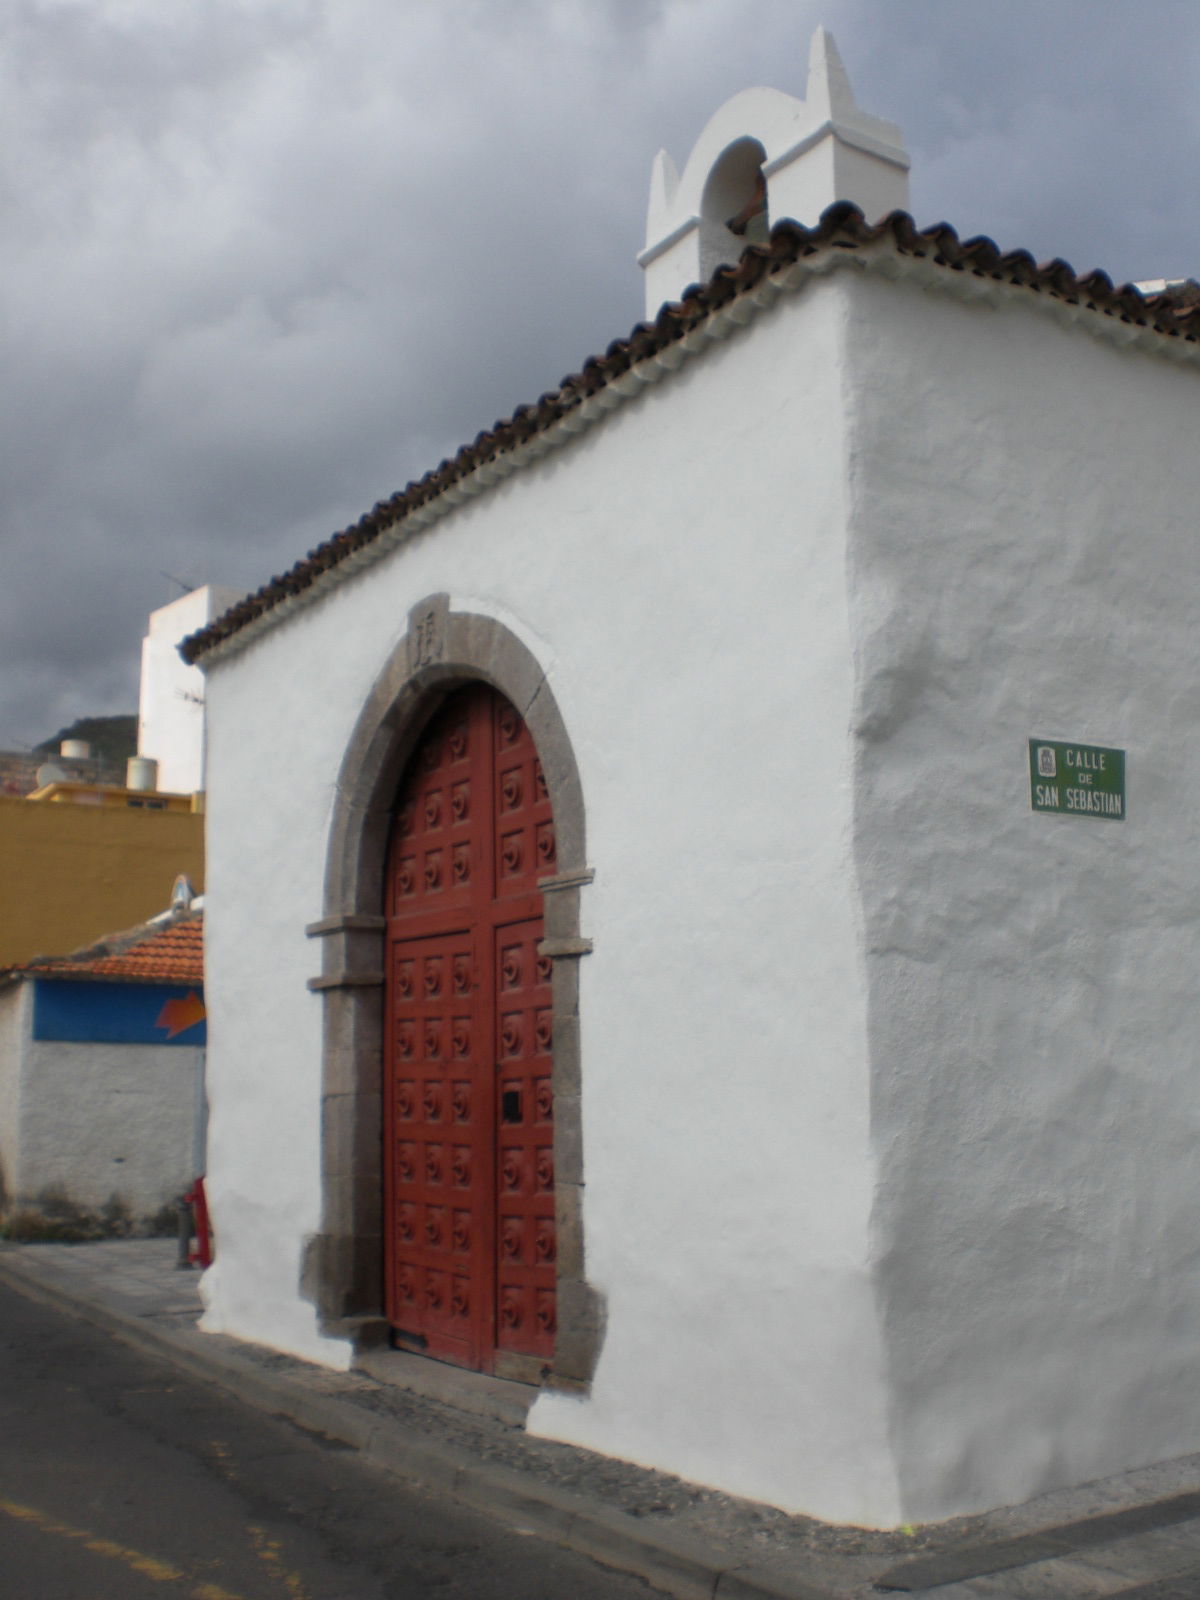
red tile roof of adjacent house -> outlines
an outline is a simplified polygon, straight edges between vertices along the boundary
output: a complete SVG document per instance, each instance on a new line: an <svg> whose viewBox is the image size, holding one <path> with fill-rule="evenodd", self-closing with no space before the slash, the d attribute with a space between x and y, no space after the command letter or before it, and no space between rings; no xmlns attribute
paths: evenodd
<svg viewBox="0 0 1200 1600"><path fill-rule="evenodd" d="M70 955L38 958L0 971L0 984L25 978L70 979L201 985L203 981L203 912L185 912L166 919L152 921L127 932L110 936Z"/></svg>
<svg viewBox="0 0 1200 1600"><path fill-rule="evenodd" d="M193 663L288 602L299 602L377 553L369 548L389 534L389 544L404 536L406 519L415 530L429 519L420 514L440 499L452 505L458 497L503 476L529 454L523 448L562 422L571 433L593 420L595 398L614 405L652 379L656 356L667 369L697 350L705 332L735 300L742 300L747 321L772 288L795 288L795 270L807 259L859 258L865 265L886 254L896 266L890 275L899 276L916 262L985 291L993 284L1027 291L1033 300L1096 315L1161 348L1200 342L1200 300L1192 283L1145 295L1130 283L1117 288L1102 270L1079 274L1061 258L1041 265L1026 250L1003 252L986 236L964 240L945 222L921 231L908 213L896 210L872 226L857 206L841 200L827 209L813 229L785 219L772 228L768 244L747 247L737 264L720 267L706 283L690 287L679 301L665 304L653 322L643 322L534 403L520 407L434 469L390 497L183 642L179 650Z"/></svg>

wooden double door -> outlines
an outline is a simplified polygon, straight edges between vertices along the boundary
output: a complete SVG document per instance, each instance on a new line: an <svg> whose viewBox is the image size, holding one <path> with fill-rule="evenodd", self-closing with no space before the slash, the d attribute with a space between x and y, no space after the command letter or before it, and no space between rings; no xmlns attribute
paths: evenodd
<svg viewBox="0 0 1200 1600"><path fill-rule="evenodd" d="M542 897L536 882L556 870L551 806L533 740L513 706L485 684L474 684L453 693L431 720L405 773L392 830L386 880L387 945L384 1108L385 1272L388 1316L398 1343L474 1369L532 1378L553 1354L556 1322L553 1132L551 962L537 952L543 936Z"/></svg>

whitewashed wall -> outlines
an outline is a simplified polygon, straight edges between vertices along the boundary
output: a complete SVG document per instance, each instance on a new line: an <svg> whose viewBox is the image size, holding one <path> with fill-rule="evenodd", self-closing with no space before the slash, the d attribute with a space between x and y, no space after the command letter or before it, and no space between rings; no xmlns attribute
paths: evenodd
<svg viewBox="0 0 1200 1600"><path fill-rule="evenodd" d="M872 279L854 285L850 335L853 518L851 580L858 750L855 829L870 976L874 1143L881 1166L874 1229L893 1397L891 1424L906 1520L946 1516L1200 1449L1200 1253L1197 1242L1200 1053L1193 1019L1200 948L1200 707L1196 689L1200 381L1195 372L1058 327L1029 312L969 306ZM1031 812L1025 742L1032 735L1126 748L1129 819L1119 823Z"/></svg>
<svg viewBox="0 0 1200 1600"><path fill-rule="evenodd" d="M211 671L210 1176L222 1257L206 1281L209 1326L344 1364L296 1291L303 1240L319 1227L320 1006L303 986L317 965L303 925L319 915L333 782L356 716L418 597L448 588L454 607L500 618L547 668L580 764L595 885L585 893L582 1023L588 1277L608 1298L609 1328L590 1398L541 1397L532 1428L826 1518L882 1524L950 1516L1200 1448L1193 1174L1197 1114L1188 1001L1195 968L1199 757L1192 687L1196 376L1017 308L974 305L842 273L807 289L553 455L468 505ZM1026 762L1030 735L1127 748L1129 819L1121 824L1031 813Z"/></svg>
<svg viewBox="0 0 1200 1600"><path fill-rule="evenodd" d="M585 892L584 929L596 942L581 971L587 1276L607 1297L608 1329L591 1398L541 1397L531 1417L534 1430L655 1464L728 1489L847 1520L892 1521L899 1510L887 1447L883 1365L867 1256L871 1196L863 976L849 839L851 662L845 582L841 345L846 286L828 281L782 305L557 452L503 483L210 671L208 918L210 1190L221 1251L206 1281L207 1326L343 1364L348 1348L323 1339L297 1289L303 1240L318 1229L322 1001L304 989L318 962L303 926L319 916L333 783L355 720L416 599L448 589L453 607L498 618L524 641L548 672L579 762L595 884Z"/></svg>
<svg viewBox="0 0 1200 1600"><path fill-rule="evenodd" d="M165 1204L176 1200L193 1179L193 1150L197 1075L201 1068L203 1051L187 1046L83 1043L26 1040L19 1125L21 1198L32 1200L45 1188L56 1187L80 1204L95 1210L116 1194L138 1219L152 1214Z"/></svg>
<svg viewBox="0 0 1200 1600"><path fill-rule="evenodd" d="M0 991L0 1204L11 1203L20 1190L20 1114L22 1073L29 1032L29 998L26 984L18 983Z"/></svg>

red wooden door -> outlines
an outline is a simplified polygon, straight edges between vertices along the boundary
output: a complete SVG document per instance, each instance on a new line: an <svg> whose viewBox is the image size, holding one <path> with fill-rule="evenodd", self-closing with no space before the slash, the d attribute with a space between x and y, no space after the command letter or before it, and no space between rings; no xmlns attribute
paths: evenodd
<svg viewBox="0 0 1200 1600"><path fill-rule="evenodd" d="M555 1266L550 961L536 952L544 931L538 879L556 868L550 803L531 736L514 707L485 685L472 685L453 694L431 721L407 769L393 825L386 880L387 948L384 1183L387 1315L401 1343L482 1371L513 1370L552 1356L555 1328Z"/></svg>

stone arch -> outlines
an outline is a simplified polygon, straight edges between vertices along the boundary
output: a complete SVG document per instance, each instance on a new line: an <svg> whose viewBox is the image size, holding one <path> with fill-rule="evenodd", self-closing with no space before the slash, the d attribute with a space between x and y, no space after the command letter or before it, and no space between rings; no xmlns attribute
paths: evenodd
<svg viewBox="0 0 1200 1600"><path fill-rule="evenodd" d="M323 1332L367 1343L383 1339L382 1080L384 951L383 878L393 802L408 759L434 711L453 687L480 679L502 693L523 716L537 746L554 813L558 860L554 878L544 881L545 937L541 950L553 958L553 1066L558 1264L558 1330L551 1386L585 1389L593 1374L603 1329L603 1303L584 1277L578 997L578 962L592 947L579 933L581 890L594 876L587 864L583 794L570 740L544 671L530 650L503 624L487 616L451 611L448 595L438 593L413 606L407 629L375 681L349 741L336 785L325 874L323 916L306 930L322 947L322 972L308 983L324 1000L321 1150L322 1212L320 1232L307 1242L302 1290L317 1307Z"/></svg>

